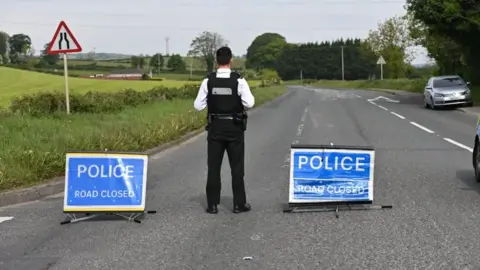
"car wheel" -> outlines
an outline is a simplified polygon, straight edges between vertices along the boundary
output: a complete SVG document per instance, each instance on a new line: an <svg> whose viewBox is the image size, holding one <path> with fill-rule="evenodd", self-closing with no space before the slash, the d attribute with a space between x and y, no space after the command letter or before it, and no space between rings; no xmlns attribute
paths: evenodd
<svg viewBox="0 0 480 270"><path fill-rule="evenodd" d="M431 105L430 103L430 108L434 110L436 109L436 105L435 107L434 102L432 98L430 99Z"/></svg>
<svg viewBox="0 0 480 270"><path fill-rule="evenodd" d="M424 98L424 108L428 108L427 109L429 108L429 104L427 102L426 98Z"/></svg>
<svg viewBox="0 0 480 270"><path fill-rule="evenodd" d="M480 152L478 149L478 139L476 139L475 142L473 154L473 161L475 176L477 182L480 182Z"/></svg>

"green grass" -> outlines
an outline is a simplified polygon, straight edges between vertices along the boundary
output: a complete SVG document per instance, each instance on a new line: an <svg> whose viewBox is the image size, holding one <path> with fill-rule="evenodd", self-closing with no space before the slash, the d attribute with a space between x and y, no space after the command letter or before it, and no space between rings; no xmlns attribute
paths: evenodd
<svg viewBox="0 0 480 270"><path fill-rule="evenodd" d="M26 187L41 183L50 178L63 175L65 163L65 153L67 149L92 150L142 151L179 137L190 131L201 128L205 125L205 112L200 113L193 110L193 100L172 100L126 109L118 113L112 114L83 114L67 116L63 115L58 115L46 118L37 118L25 116L11 116L0 119L0 191L22 187ZM253 89L257 106L280 95L285 92L285 85L262 88Z"/></svg>
<svg viewBox="0 0 480 270"><path fill-rule="evenodd" d="M54 91L65 91L65 81L63 76L53 75L4 67L0 67L0 106L8 106L13 98L26 94L31 94L43 91L51 92ZM83 78L69 78L69 92L82 94L91 91L112 92L130 88L139 91L143 91L151 89L157 86L178 87L187 84L198 84L198 82L192 81L165 80L163 81L140 81L118 80L103 80Z"/></svg>

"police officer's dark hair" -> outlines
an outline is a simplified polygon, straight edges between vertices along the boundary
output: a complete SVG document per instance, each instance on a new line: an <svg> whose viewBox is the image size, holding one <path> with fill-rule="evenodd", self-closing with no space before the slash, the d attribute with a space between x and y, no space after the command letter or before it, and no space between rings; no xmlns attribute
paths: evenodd
<svg viewBox="0 0 480 270"><path fill-rule="evenodd" d="M229 63L232 58L232 53L231 49L225 46L220 48L216 51L216 60L218 65L225 65L229 64Z"/></svg>

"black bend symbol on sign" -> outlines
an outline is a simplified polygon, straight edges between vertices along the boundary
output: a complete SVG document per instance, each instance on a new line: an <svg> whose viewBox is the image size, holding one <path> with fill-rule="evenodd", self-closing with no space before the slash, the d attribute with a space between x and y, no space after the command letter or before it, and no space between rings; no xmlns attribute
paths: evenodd
<svg viewBox="0 0 480 270"><path fill-rule="evenodd" d="M58 42L58 46L61 51L62 47L62 42L65 42L66 44L66 49L70 49L70 43L67 37L67 33L65 32L61 32L60 34L60 38Z"/></svg>

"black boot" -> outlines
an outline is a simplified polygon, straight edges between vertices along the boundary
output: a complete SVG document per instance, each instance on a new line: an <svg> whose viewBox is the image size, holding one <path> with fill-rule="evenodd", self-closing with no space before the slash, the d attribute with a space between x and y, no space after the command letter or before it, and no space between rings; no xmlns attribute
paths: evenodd
<svg viewBox="0 0 480 270"><path fill-rule="evenodd" d="M218 209L216 204L211 204L213 205L209 205L206 210L208 214L209 213L212 214L216 214L218 213Z"/></svg>
<svg viewBox="0 0 480 270"><path fill-rule="evenodd" d="M247 203L246 203L242 205L234 205L234 208L233 213L236 213L247 212L251 210L251 205Z"/></svg>

